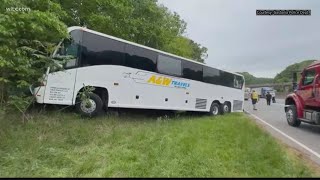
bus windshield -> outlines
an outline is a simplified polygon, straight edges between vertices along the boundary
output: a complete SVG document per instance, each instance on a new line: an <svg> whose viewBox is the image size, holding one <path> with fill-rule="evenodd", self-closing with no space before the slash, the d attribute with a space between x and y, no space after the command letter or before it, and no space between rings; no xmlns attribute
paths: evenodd
<svg viewBox="0 0 320 180"><path fill-rule="evenodd" d="M56 61L58 64L63 65L63 67L67 69L77 67L78 62L78 53L82 36L82 32L78 30L75 30L70 32L70 37L65 39L61 42L59 44L57 48L58 48L53 56L53 57Z"/></svg>

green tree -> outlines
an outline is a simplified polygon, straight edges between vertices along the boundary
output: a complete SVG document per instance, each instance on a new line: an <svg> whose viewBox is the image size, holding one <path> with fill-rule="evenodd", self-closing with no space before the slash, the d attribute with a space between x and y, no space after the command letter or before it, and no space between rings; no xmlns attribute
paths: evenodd
<svg viewBox="0 0 320 180"><path fill-rule="evenodd" d="M7 102L12 102L18 109L22 109L28 104L30 99L28 87L40 78L45 71L46 67L54 64L51 58L49 57L58 42L62 39L67 37L67 26L85 26L94 30L108 34L128 40L195 60L203 62L207 55L207 49L199 44L183 36L186 29L186 24L177 13L172 13L166 7L157 4L157 0L66 0L5 0L0 4L0 8L4 10L11 7L27 7L32 10L27 12L3 11L0 12L0 87L0 101L3 105Z"/></svg>
<svg viewBox="0 0 320 180"><path fill-rule="evenodd" d="M12 11L1 11L0 14L0 70L1 73L0 80L1 101L2 105L7 101L11 102L20 110L25 108L26 104L28 104L30 99L28 89L28 87L38 79L45 72L45 68L53 62L48 58L57 41L67 36L66 27L64 23L60 21L58 17L62 14L59 4L53 3L49 1L33 1L33 7L30 12ZM30 1L5 0L0 5L1 9L5 9L9 7L29 7L28 4ZM39 10L35 8L39 6ZM52 9L47 6L53 7Z"/></svg>
<svg viewBox="0 0 320 180"><path fill-rule="evenodd" d="M273 82L273 78L266 78L260 77L256 77L247 72L240 72L238 73L243 75L245 79L245 83L248 85L255 84L266 84L271 83Z"/></svg>
<svg viewBox="0 0 320 180"><path fill-rule="evenodd" d="M56 0L55 2L60 3L65 12L67 12L68 16L63 16L62 19L68 26L83 25L88 28L114 36L165 51L198 61L203 62L207 55L207 48L206 48L183 36L186 29L186 24L177 13L172 13L165 7L161 5L158 5L156 0L72 0L65 1Z"/></svg>

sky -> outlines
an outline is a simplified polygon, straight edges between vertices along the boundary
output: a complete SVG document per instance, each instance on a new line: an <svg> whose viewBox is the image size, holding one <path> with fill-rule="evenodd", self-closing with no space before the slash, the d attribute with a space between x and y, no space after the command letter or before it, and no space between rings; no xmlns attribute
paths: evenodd
<svg viewBox="0 0 320 180"><path fill-rule="evenodd" d="M187 24L185 36L208 48L208 58L204 61L209 65L218 68L235 72L248 72L257 77L268 77L272 78L278 73L285 69L288 65L308 59L315 59L320 60L320 0L270 0L266 1L258 0L158 0L158 3L168 7L170 11L177 12L180 16ZM311 16L256 16L256 9L306 9L311 10Z"/></svg>

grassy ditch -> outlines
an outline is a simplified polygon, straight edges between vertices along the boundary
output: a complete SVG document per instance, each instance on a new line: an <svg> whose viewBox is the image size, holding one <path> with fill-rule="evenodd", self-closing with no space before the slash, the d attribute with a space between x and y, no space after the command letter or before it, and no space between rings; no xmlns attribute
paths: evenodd
<svg viewBox="0 0 320 180"><path fill-rule="evenodd" d="M73 113L62 113L48 112L36 115L31 120L24 124L19 121L15 115L9 116L3 116L0 120L0 177L302 177L311 177L313 173L299 161L290 156L272 137L261 130L244 113L235 113L217 117L184 115L176 116L150 116L137 113L131 114L107 115L92 119L84 119Z"/></svg>

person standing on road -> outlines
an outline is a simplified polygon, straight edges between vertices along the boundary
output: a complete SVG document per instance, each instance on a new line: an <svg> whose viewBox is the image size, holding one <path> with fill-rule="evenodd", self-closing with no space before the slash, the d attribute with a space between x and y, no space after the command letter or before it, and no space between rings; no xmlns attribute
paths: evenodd
<svg viewBox="0 0 320 180"><path fill-rule="evenodd" d="M275 94L273 94L272 97L272 102L275 103L276 103L275 96Z"/></svg>
<svg viewBox="0 0 320 180"><path fill-rule="evenodd" d="M253 105L253 110L258 110L256 108L256 104L258 101L258 94L257 91L256 93L254 89L251 94L252 103Z"/></svg>
<svg viewBox="0 0 320 180"><path fill-rule="evenodd" d="M266 96L267 104L268 105L270 106L270 104L272 96L270 93L271 92L267 92Z"/></svg>

